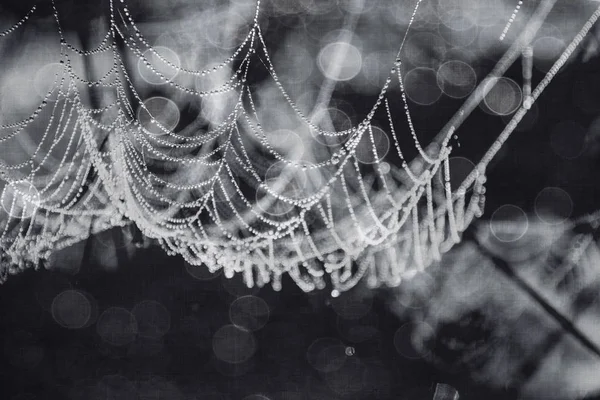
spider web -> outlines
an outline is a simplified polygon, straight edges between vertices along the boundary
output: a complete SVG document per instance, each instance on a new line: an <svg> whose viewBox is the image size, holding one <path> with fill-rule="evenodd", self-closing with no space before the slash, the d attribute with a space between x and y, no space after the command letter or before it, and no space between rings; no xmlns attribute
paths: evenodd
<svg viewBox="0 0 600 400"><path fill-rule="evenodd" d="M146 237L155 239L166 252L212 272L222 269L228 278L239 272L248 286L270 284L279 291L283 274L288 274L304 292L332 285L333 296L353 287L365 276L368 286L395 285L428 267L461 240L461 233L484 211L485 168L599 17L600 8L594 12L544 78L532 91L530 70L524 69L523 87L524 101L479 163L462 182L451 182L451 143L465 118L479 105L498 80L520 56L531 69L531 42L557 1L542 0L514 42L431 143L422 146L412 121L403 78L402 50L422 0L417 1L390 72L372 108L358 125L338 130L327 116L305 113L288 92L271 59L260 24L260 1L246 35L230 57L205 70L186 69L151 46L139 29L126 2L110 2L110 29L96 49L83 51L68 42L61 30L61 16L52 1L52 9L62 44L53 83L36 110L23 120L2 125L2 144L19 139L30 130L38 134L26 161L12 164L4 154L0 164L3 182L0 244L3 250L0 269L2 280L31 266L36 268L54 252L116 226L135 225ZM303 127L295 130L302 143L312 140L311 154L303 158L292 151L282 151L278 143L287 140L266 129L255 87L249 77L259 72L277 88L278 105L290 109ZM127 67L128 57L136 58L157 83L163 84L176 95L197 99L211 114L210 123L198 119L177 130L176 103L165 97L146 98L137 87L139 78ZM100 56L111 60L109 71L93 81L77 72L79 63ZM36 11L35 5L17 24L1 33L3 37L15 33ZM522 3L520 1L499 40L504 40ZM390 152L382 152L382 142L388 141Z"/></svg>

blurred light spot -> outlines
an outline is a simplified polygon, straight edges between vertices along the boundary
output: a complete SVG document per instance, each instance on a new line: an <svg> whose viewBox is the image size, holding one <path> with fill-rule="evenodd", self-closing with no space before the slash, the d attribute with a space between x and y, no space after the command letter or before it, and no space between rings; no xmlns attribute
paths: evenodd
<svg viewBox="0 0 600 400"><path fill-rule="evenodd" d="M475 170L475 164L467 158L458 156L459 157L451 157L449 160L450 172L450 179L451 189L453 192L459 189L464 180ZM438 180L442 185L446 183L442 173L438 171ZM467 190L470 191L471 187Z"/></svg>
<svg viewBox="0 0 600 400"><path fill-rule="evenodd" d="M475 25L474 21L468 14L464 9L456 8L450 8L439 14L442 24L455 31L465 31L470 29Z"/></svg>
<svg viewBox="0 0 600 400"><path fill-rule="evenodd" d="M221 10L219 8L215 8L216 11L212 13L211 17L206 19L206 23L205 36L212 45L224 50L232 49L240 44L244 37L247 31L245 31L247 22L245 17L236 12L234 8Z"/></svg>
<svg viewBox="0 0 600 400"><path fill-rule="evenodd" d="M348 114L338 108L332 107L319 109L315 112L312 118L312 123L323 129L329 131L343 131L352 128L352 121ZM348 139L348 135L340 135L332 136L322 134L311 129L310 132L314 139L320 144L325 146L334 147L341 145Z"/></svg>
<svg viewBox="0 0 600 400"><path fill-rule="evenodd" d="M148 67L144 61L140 58L138 61L138 71L140 75L148 84L159 85L165 84L172 80L178 73L178 70L163 61L164 60L177 67L180 67L180 59L176 52L167 47L161 46L155 46L154 49L157 54L147 49L143 54L147 61L151 64L152 68ZM162 74L166 79L162 79L158 73Z"/></svg>
<svg viewBox="0 0 600 400"><path fill-rule="evenodd" d="M106 342L115 346L122 346L130 343L134 340L137 333L137 323L133 315L126 309L119 307L110 307L101 314L96 324L96 330L99 336Z"/></svg>
<svg viewBox="0 0 600 400"><path fill-rule="evenodd" d="M524 236L528 229L528 219L526 213L519 207L515 205L507 204L500 207L492 214L490 222L490 228L491 232L496 239L502 242L513 242L518 240Z"/></svg>
<svg viewBox="0 0 600 400"><path fill-rule="evenodd" d="M484 105L483 110L493 115L507 115L513 113L520 106L522 99L522 92L520 86L512 79L504 77L494 78L486 83L486 89L490 90L484 98Z"/></svg>
<svg viewBox="0 0 600 400"><path fill-rule="evenodd" d="M419 67L413 69L407 73L404 78L404 86L406 94L410 100L419 105L430 105L436 102L441 96L442 92L438 85L437 80L436 72L430 68Z"/></svg>
<svg viewBox="0 0 600 400"><path fill-rule="evenodd" d="M458 99L463 98L469 95L475 87L477 80L476 74L473 68L468 64L462 61L454 60L450 60L441 65L437 72L437 82L443 93L450 97Z"/></svg>
<svg viewBox="0 0 600 400"><path fill-rule="evenodd" d="M307 351L307 360L312 367L318 371L327 373L335 371L341 368L346 361L347 357L345 353L345 347L339 339L331 338L319 338L312 342Z"/></svg>
<svg viewBox="0 0 600 400"><path fill-rule="evenodd" d="M216 332L213 337L212 344L213 352L218 359L225 362L233 364L241 363L251 358L257 350L257 344L254 335L250 332L234 325L225 325Z"/></svg>
<svg viewBox="0 0 600 400"><path fill-rule="evenodd" d="M552 128L550 139L551 146L556 154L566 159L574 159L583 153L586 137L586 133L580 125L572 121L561 121Z"/></svg>
<svg viewBox="0 0 600 400"><path fill-rule="evenodd" d="M556 187L546 187L539 192L535 200L535 211L538 217L544 222L550 224L556 224L561 223L568 219L571 215L573 210L573 202L569 194L563 189Z"/></svg>
<svg viewBox="0 0 600 400"><path fill-rule="evenodd" d="M49 274L45 279L35 283L33 289L37 302L42 309L51 313L52 302L57 295L66 290L72 289L72 285L67 275L63 274Z"/></svg>
<svg viewBox="0 0 600 400"><path fill-rule="evenodd" d="M164 135L175 128L179 122L180 116L180 111L176 104L168 98L157 96L148 99L144 101L144 107L140 106L138 109L138 119L143 128L149 133L155 135Z"/></svg>
<svg viewBox="0 0 600 400"><path fill-rule="evenodd" d="M86 296L77 290L65 290L54 298L51 307L52 318L60 325L63 327L71 329L77 329L86 326L91 318L92 312L92 305Z"/></svg>
<svg viewBox="0 0 600 400"><path fill-rule="evenodd" d="M247 296L243 296L237 299L230 305L229 312L230 319L233 324L249 331L255 331L260 329L269 321L269 308L266 302L262 299L255 296L249 295Z"/></svg>
<svg viewBox="0 0 600 400"><path fill-rule="evenodd" d="M355 77L360 71L362 67L362 57L360 52L356 47L349 43L343 42L335 42L327 45L319 52L318 59L318 67L326 78L337 81L346 81Z"/></svg>
<svg viewBox="0 0 600 400"><path fill-rule="evenodd" d="M435 332L431 326L424 322L410 322L405 324L395 332L393 340L394 345L398 353L404 357L410 359L416 359L424 357L430 353L425 344L425 343L433 338L435 334Z"/></svg>
<svg viewBox="0 0 600 400"><path fill-rule="evenodd" d="M390 164L384 161L379 164L380 170L382 174L387 174L389 173L391 169Z"/></svg>
<svg viewBox="0 0 600 400"><path fill-rule="evenodd" d="M387 134L380 128L372 125L371 129L373 136L372 140L369 130L365 131L357 147L356 146L355 156L358 161L365 164L373 164L383 160L389 151L390 147L390 140Z"/></svg>

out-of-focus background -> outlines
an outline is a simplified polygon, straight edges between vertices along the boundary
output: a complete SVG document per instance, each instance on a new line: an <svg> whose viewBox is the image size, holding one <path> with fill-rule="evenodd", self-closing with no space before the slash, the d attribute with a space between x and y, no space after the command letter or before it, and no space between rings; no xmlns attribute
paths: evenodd
<svg viewBox="0 0 600 400"><path fill-rule="evenodd" d="M433 399L440 382L454 387L462 399L592 399L600 393L600 306L599 301L600 251L595 220L573 226L571 222L599 209L600 89L598 28L594 28L488 168L486 213L442 262L396 288L371 290L362 285L334 299L327 290L306 294L286 280L281 291L245 288L239 276L229 280L165 255L130 229L107 231L53 256L46 268L11 277L0 289L0 398L5 399L272 399ZM325 111L336 129L346 129L360 121L374 102L392 64L414 7L414 1L367 1L271 0L263 3L260 23L282 81L301 107L312 111L325 82L337 83ZM524 1L503 41L498 40L517 3L512 1L454 0L423 0L402 52L404 81L414 124L424 143L433 137L510 45L539 1ZM229 56L253 23L254 1L131 1L129 7L142 32L164 57L177 65L201 69ZM0 43L0 120L7 124L30 114L45 92L57 66L58 38L50 10L45 4L16 36ZM523 101L521 64L519 60L463 126L453 151L453 171L470 170ZM598 3L559 1L533 42L533 84L540 81ZM108 1L56 1L67 38L85 49L94 48L106 34ZM227 102L187 103L156 83L132 57L129 61L143 96L163 100L161 107L180 128L200 114L209 124L220 119ZM293 125L274 94L276 85L263 77L254 78L266 131L287 131L279 146L289 152L302 148L308 155L322 143L293 142L301 128ZM0 6L0 28L14 24L34 3L5 1ZM15 163L30 151L40 133L32 132L0 151ZM98 56L89 64L74 62L90 78L103 75L113 62ZM200 89L204 82L188 82Z"/></svg>

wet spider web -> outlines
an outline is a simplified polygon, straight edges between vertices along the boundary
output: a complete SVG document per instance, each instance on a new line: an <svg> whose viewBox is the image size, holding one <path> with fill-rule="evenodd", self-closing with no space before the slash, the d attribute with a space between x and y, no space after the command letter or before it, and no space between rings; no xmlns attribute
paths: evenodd
<svg viewBox="0 0 600 400"><path fill-rule="evenodd" d="M178 56L150 45L126 1L108 1L108 30L98 46L84 51L71 43L61 28L65 22L54 1L49 4L61 46L38 107L18 119L8 113L2 116L3 145L29 137L29 152L17 162L11 153L2 154L2 235L2 279L31 267L37 268L56 251L115 227L137 230L160 245L169 254L183 257L189 264L214 272L222 270L228 278L240 273L248 286L271 284L278 291L283 275L288 274L304 292L331 286L334 297L365 279L369 286L394 286L430 266L461 239L461 233L484 211L486 167L600 16L600 8L593 11L535 88L531 85L532 42L558 1L545 0L525 11L519 2L497 40L506 42L517 17L525 19L508 48L502 53L487 76L459 95L465 102L430 142L424 143L411 117L411 102L428 102L407 87L414 87L414 78L403 67L403 48L424 1L417 0L408 17L404 33L398 38L399 48L373 104L358 124L339 125L334 115L318 107L308 113L290 93L273 60L261 24L261 3L257 2L247 30L231 53L201 70L181 66ZM452 160L453 148L460 143L461 125L478 106L493 114L511 117L479 162L457 176ZM293 116L293 127L284 132L269 130L257 88L256 75L273 85L275 104ZM333 57L319 61L327 78L317 102L325 103L348 66L339 61L355 50L341 39L328 49ZM523 79L517 104L505 97L513 82L502 77L518 58L522 60ZM181 127L179 105L183 97L199 102L203 116ZM39 4L1 34L4 41L18 33L38 11ZM151 84L165 86L171 96L146 96L140 88L140 75ZM109 68L91 79L82 67L102 59ZM452 78L465 69L460 63L441 71ZM132 58L139 64L136 72L127 65Z"/></svg>

